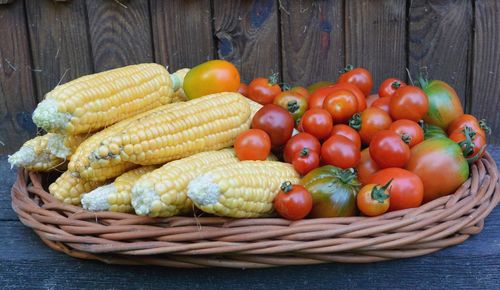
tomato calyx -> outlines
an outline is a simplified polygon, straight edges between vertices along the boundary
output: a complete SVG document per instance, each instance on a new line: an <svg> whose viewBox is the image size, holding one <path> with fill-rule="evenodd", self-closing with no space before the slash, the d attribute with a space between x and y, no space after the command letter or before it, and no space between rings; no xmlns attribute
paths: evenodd
<svg viewBox="0 0 500 290"><path fill-rule="evenodd" d="M306 147L304 147L300 152L299 156L301 157L305 157L309 156L310 152L310 149Z"/></svg>
<svg viewBox="0 0 500 290"><path fill-rule="evenodd" d="M379 203L384 203L384 201L390 197L389 195L384 192L388 189L393 180L393 178L391 178L385 185L381 186L378 185L373 188L371 192L371 198Z"/></svg>
<svg viewBox="0 0 500 290"><path fill-rule="evenodd" d="M486 119L482 119L479 121L479 125L481 129L483 129L484 132L488 135L492 134L491 133L491 129L487 124Z"/></svg>
<svg viewBox="0 0 500 290"><path fill-rule="evenodd" d="M397 89L400 87L401 87L401 83L398 81L394 81L391 85L392 88Z"/></svg>
<svg viewBox="0 0 500 290"><path fill-rule="evenodd" d="M344 68L339 71L341 74L344 73L348 72L354 69L354 66L350 64L348 64L344 67L346 68Z"/></svg>
<svg viewBox="0 0 500 290"><path fill-rule="evenodd" d="M401 138L404 143L408 145L410 144L412 139L411 136L405 133L403 133L401 137Z"/></svg>
<svg viewBox="0 0 500 290"><path fill-rule="evenodd" d="M418 78L416 83L418 87L421 87L419 88L423 89L427 87L429 83L429 80L423 75L425 74L420 74Z"/></svg>
<svg viewBox="0 0 500 290"><path fill-rule="evenodd" d="M345 184L349 184L353 183L356 178L356 173L355 169L351 168L347 168L349 169L341 169L337 172L337 176L340 180L342 182Z"/></svg>
<svg viewBox="0 0 500 290"><path fill-rule="evenodd" d="M283 91L287 91L291 90L292 87L290 87L292 86L286 83L281 83L281 87Z"/></svg>
<svg viewBox="0 0 500 290"><path fill-rule="evenodd" d="M292 100L287 103L287 110L291 113L293 113L300 109L300 106L296 100Z"/></svg>
<svg viewBox="0 0 500 290"><path fill-rule="evenodd" d="M476 132L473 131L471 127L465 126L465 127L462 131L462 132L466 139L462 141L458 142L458 144L462 149L464 156L464 157L468 157L472 154L473 154L474 149L474 145L473 141L476 136Z"/></svg>
<svg viewBox="0 0 500 290"><path fill-rule="evenodd" d="M355 113L348 122L350 127L358 131L361 129L362 120L361 119L361 114L359 113Z"/></svg>
<svg viewBox="0 0 500 290"><path fill-rule="evenodd" d="M278 73L274 73L272 74L267 78L269 83L269 86L273 86L274 85L279 84L279 75Z"/></svg>
<svg viewBox="0 0 500 290"><path fill-rule="evenodd" d="M287 193L291 191L293 187L292 183L290 181L286 181L281 184L280 189L285 193Z"/></svg>

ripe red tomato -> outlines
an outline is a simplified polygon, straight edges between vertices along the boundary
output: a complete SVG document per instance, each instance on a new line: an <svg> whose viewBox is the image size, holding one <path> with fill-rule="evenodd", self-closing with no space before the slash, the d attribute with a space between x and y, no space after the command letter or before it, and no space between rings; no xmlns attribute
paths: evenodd
<svg viewBox="0 0 500 290"><path fill-rule="evenodd" d="M344 73L339 76L337 83L349 83L354 85L358 87L362 91L365 96L369 95L372 89L373 85L373 80L371 75L369 71L363 68L355 68L351 65L349 65L344 69Z"/></svg>
<svg viewBox="0 0 500 290"><path fill-rule="evenodd" d="M248 85L244 83L240 83L240 85L237 92L241 94L246 97L248 97Z"/></svg>
<svg viewBox="0 0 500 290"><path fill-rule="evenodd" d="M350 91L344 90L337 90L329 94L326 98L323 104L323 108L329 112L332 116L333 124L338 124L346 122L351 118L353 114L357 112L358 106L356 98Z"/></svg>
<svg viewBox="0 0 500 290"><path fill-rule="evenodd" d="M344 124L338 124L334 126L333 127L330 135L332 136L337 135L341 135L349 139L355 143L357 148L360 150L361 148L361 140L360 136L358 132L352 128Z"/></svg>
<svg viewBox="0 0 500 290"><path fill-rule="evenodd" d="M289 91L284 91L277 95L274 100L273 103L281 107L290 112L290 113L295 121L297 120L304 114L308 107L308 105L306 97L297 92Z"/></svg>
<svg viewBox="0 0 500 290"><path fill-rule="evenodd" d="M366 216L377 216L387 212L390 206L390 202L388 189L392 181L389 181L386 185L372 184L368 184L364 186L360 190L357 195L357 206L360 211Z"/></svg>
<svg viewBox="0 0 500 290"><path fill-rule="evenodd" d="M353 128L358 131L361 138L362 144L369 145L373 135L379 131L384 130L389 128L392 121L388 113L378 108L370 107L372 108L368 108L362 112L354 115L349 122L349 126Z"/></svg>
<svg viewBox="0 0 500 290"><path fill-rule="evenodd" d="M391 179L393 180L388 190L390 197L390 204L389 211L399 210L403 209L419 207L422 203L424 194L423 184L419 176L407 170L399 168L388 168L376 172L370 179L369 183L380 184L387 184Z"/></svg>
<svg viewBox="0 0 500 290"><path fill-rule="evenodd" d="M274 208L280 215L286 219L293 220L298 220L303 218L308 215L312 208L313 202L312 196L303 186L299 185L293 185L289 182L285 182L281 185L281 189L274 199Z"/></svg>
<svg viewBox="0 0 500 290"><path fill-rule="evenodd" d="M378 94L373 94L366 97L366 101L367 107L371 107L373 103L374 102L380 98Z"/></svg>
<svg viewBox="0 0 500 290"><path fill-rule="evenodd" d="M400 120L394 121L388 129L398 134L402 139L411 148L416 145L420 143L424 140L424 132L421 126L417 123L411 120L402 119Z"/></svg>
<svg viewBox="0 0 500 290"><path fill-rule="evenodd" d="M271 140L267 133L262 130L258 129L250 129L237 136L234 146L236 154L239 160L266 160L266 159L270 152L271 146Z"/></svg>
<svg viewBox="0 0 500 290"><path fill-rule="evenodd" d="M296 92L302 95L307 98L309 97L309 93L307 89L301 86L295 86L290 89L290 91Z"/></svg>
<svg viewBox="0 0 500 290"><path fill-rule="evenodd" d="M395 78L389 78L385 80L384 80L380 86L378 90L378 93L381 98L390 97L392 97L398 88L400 88L406 86L406 82L405 84L402 80Z"/></svg>
<svg viewBox="0 0 500 290"><path fill-rule="evenodd" d="M380 98L376 100L373 102L371 107L374 107L379 108L386 112L386 113L390 114L390 108L389 106L391 99L390 97L383 97L385 98Z"/></svg>
<svg viewBox="0 0 500 290"><path fill-rule="evenodd" d="M355 96L358 103L358 111L363 111L366 107L366 100L365 96L361 90L357 87L351 84L347 83L342 83L320 88L315 91L310 95L308 100L309 104L309 108L323 108L324 101L328 95L338 90L347 90L351 92Z"/></svg>
<svg viewBox="0 0 500 290"><path fill-rule="evenodd" d="M293 157L292 162L294 168L300 175L305 175L312 170L318 167L320 163L320 159L318 153L309 149L305 147L300 151L296 152Z"/></svg>
<svg viewBox="0 0 500 290"><path fill-rule="evenodd" d="M248 97L253 100L263 105L273 103L275 97L281 92L281 88L278 84L278 79L277 75L273 75L268 78L264 78L260 77L255 79L251 81L248 87Z"/></svg>
<svg viewBox="0 0 500 290"><path fill-rule="evenodd" d="M309 109L305 113L301 119L304 131L311 134L320 140L327 138L329 136L333 126L332 119L331 115L326 110L322 109Z"/></svg>
<svg viewBox="0 0 500 290"><path fill-rule="evenodd" d="M486 133L490 133L490 129L486 124L485 120L478 121L477 118L472 115L468 114L464 114L454 120L449 126L447 131L448 135L450 135L456 131L460 131L464 129L466 128L464 127L469 127L475 132L478 134L483 135L486 139Z"/></svg>
<svg viewBox="0 0 500 290"><path fill-rule="evenodd" d="M374 173L380 170L376 162L372 159L370 155L369 148L365 148L361 153L360 161L356 169L357 171L358 180L364 185L368 184L371 177Z"/></svg>
<svg viewBox="0 0 500 290"><path fill-rule="evenodd" d="M452 140L458 144L461 148L464 156L470 164L471 164L482 158L486 151L487 144L484 135L475 131L471 127L465 126L464 129L453 132L448 138Z"/></svg>
<svg viewBox="0 0 500 290"><path fill-rule="evenodd" d="M395 94L391 97L390 106L390 111L391 117L395 120L404 119L408 119L417 122L423 118L426 114L429 107L428 98L424 91L419 88L415 86L405 86L396 90Z"/></svg>
<svg viewBox="0 0 500 290"><path fill-rule="evenodd" d="M356 167L359 163L360 157L360 153L359 149L354 142L345 137L341 135L334 135L327 139L323 144L321 148L321 159L327 164L344 169Z"/></svg>
<svg viewBox="0 0 500 290"><path fill-rule="evenodd" d="M236 67L230 62L223 60L210 60L194 67L187 73L184 79L183 86L184 92L189 99L192 99L215 93L224 92L235 92L238 90L240 83L240 76Z"/></svg>
<svg viewBox="0 0 500 290"><path fill-rule="evenodd" d="M380 168L384 168L395 167L403 168L406 164L410 158L410 149L408 145L401 139L401 136L394 132L389 130L383 130L376 133L373 137L369 147L370 155Z"/></svg>
<svg viewBox="0 0 500 290"><path fill-rule="evenodd" d="M291 163L294 155L298 152L300 152L303 148L307 148L311 151L313 151L319 154L321 150L321 145L317 138L308 133L302 132L290 138L286 144L283 155L285 162Z"/></svg>
<svg viewBox="0 0 500 290"><path fill-rule="evenodd" d="M255 115L252 121L252 128L256 129L260 129L266 132L270 137L272 146L277 147L285 144L291 137L294 126L294 121L290 113L284 109L279 106L273 104L269 104L262 107Z"/></svg>

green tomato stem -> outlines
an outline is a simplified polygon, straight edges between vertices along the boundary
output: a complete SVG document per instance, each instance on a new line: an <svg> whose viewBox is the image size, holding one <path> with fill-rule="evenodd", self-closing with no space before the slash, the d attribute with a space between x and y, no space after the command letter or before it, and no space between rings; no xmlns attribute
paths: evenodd
<svg viewBox="0 0 500 290"><path fill-rule="evenodd" d="M361 130L361 125L362 121L361 118L361 114L359 113L355 113L351 118L349 121L349 126L358 131Z"/></svg>
<svg viewBox="0 0 500 290"><path fill-rule="evenodd" d="M290 181L286 181L282 183L280 188L283 192L287 193L291 191L293 186L292 187L292 183Z"/></svg>

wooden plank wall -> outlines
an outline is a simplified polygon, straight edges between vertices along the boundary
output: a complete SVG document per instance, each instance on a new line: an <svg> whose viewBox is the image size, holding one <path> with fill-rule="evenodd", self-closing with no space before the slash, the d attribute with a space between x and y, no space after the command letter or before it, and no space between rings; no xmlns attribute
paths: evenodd
<svg viewBox="0 0 500 290"><path fill-rule="evenodd" d="M493 129L492 142L500 142L500 115L496 112L500 105L500 3L494 0L407 0L350 1L344 0L301 1L283 0L248 0L234 1L212 0L176 0L170 1L148 0L74 0L62 2L47 0L15 0L0 6L0 155L11 153L25 140L37 132L29 117L37 101L56 85L86 74L134 63L154 61L168 66L172 70L192 66L209 59L220 58L232 61L240 70L244 81L278 72L284 82L304 85L321 80L336 80L339 70L347 64L366 67L373 72L376 85L389 76L395 76L408 80L406 68L414 75L425 69L429 77L445 80L455 87L465 105L467 111L488 119Z"/></svg>

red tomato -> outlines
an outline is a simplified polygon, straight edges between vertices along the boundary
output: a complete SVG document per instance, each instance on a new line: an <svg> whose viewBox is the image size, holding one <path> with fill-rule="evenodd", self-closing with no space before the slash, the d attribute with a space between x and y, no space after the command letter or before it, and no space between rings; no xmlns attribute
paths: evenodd
<svg viewBox="0 0 500 290"><path fill-rule="evenodd" d="M255 79L251 81L248 87L248 97L252 100L264 105L269 104L273 102L275 97L281 92L281 88L278 84L278 79L277 75L273 75L268 78L264 78L260 77Z"/></svg>
<svg viewBox="0 0 500 290"><path fill-rule="evenodd" d="M374 107L379 108L386 112L386 113L390 114L390 108L389 106L391 99L390 97L383 97L385 98L380 98L376 100L373 102L371 107Z"/></svg>
<svg viewBox="0 0 500 290"><path fill-rule="evenodd" d="M237 136L234 146L236 154L239 160L265 160L270 153L271 145L271 141L267 133L262 130L258 129L250 129Z"/></svg>
<svg viewBox="0 0 500 290"><path fill-rule="evenodd" d="M380 131L374 135L370 144L369 149L371 158L375 161L380 168L398 167L403 168L406 164L410 158L410 149L408 145L401 139L401 136L394 132L389 130Z"/></svg>
<svg viewBox="0 0 500 290"><path fill-rule="evenodd" d="M378 94L371 94L373 95L369 95L366 99L366 101L367 107L371 107L374 101L375 101L380 98Z"/></svg>
<svg viewBox="0 0 500 290"><path fill-rule="evenodd" d="M478 134L483 135L486 139L486 133L490 133L490 128L486 124L485 120L478 121L477 118L472 115L468 114L464 114L454 120L449 126L447 130L448 135L450 135L456 131L462 131L465 127L469 127Z"/></svg>
<svg viewBox="0 0 500 290"><path fill-rule="evenodd" d="M312 170L318 167L320 162L318 153L309 149L309 148L304 147L302 150L295 153L292 162L294 168L299 174L304 175L305 175Z"/></svg>
<svg viewBox="0 0 500 290"><path fill-rule="evenodd" d="M279 106L273 104L269 104L262 107L255 115L252 121L252 128L256 129L260 129L266 132L270 137L272 146L277 147L285 144L290 138L292 134L294 126L294 122L293 118L289 112Z"/></svg>
<svg viewBox="0 0 500 290"><path fill-rule="evenodd" d="M361 90L355 86L351 84L347 83L342 83L320 88L315 91L310 95L308 100L309 104L309 108L323 108L324 101L328 95L338 90L347 90L351 92L355 96L358 103L358 111L363 111L366 107L366 100L365 96Z"/></svg>
<svg viewBox="0 0 500 290"><path fill-rule="evenodd" d="M309 93L307 89L301 86L295 86L290 89L290 91L296 92L307 98L309 97Z"/></svg>
<svg viewBox="0 0 500 290"><path fill-rule="evenodd" d="M357 206L360 211L366 216L377 216L387 212L390 206L389 194L388 189L392 181L389 181L386 185L372 184L368 184L364 186L360 190L357 195Z"/></svg>
<svg viewBox="0 0 500 290"><path fill-rule="evenodd" d="M395 120L404 119L408 119L417 122L423 118L426 114L429 107L428 98L424 91L419 88L415 86L405 86L400 88L399 88L391 98L390 105L390 111L391 117Z"/></svg>
<svg viewBox="0 0 500 290"><path fill-rule="evenodd" d="M374 173L380 170L380 169L377 164L371 157L369 152L369 148L365 148L361 153L360 161L356 169L357 169L357 173L358 179L361 183L361 184L365 185L369 183L369 180Z"/></svg>
<svg viewBox="0 0 500 290"><path fill-rule="evenodd" d="M297 121L299 122L296 122L296 129L300 132L304 132L303 125L303 118L301 118Z"/></svg>
<svg viewBox="0 0 500 290"><path fill-rule="evenodd" d="M361 140L360 136L357 131L350 127L344 124L340 124L333 126L330 136L338 135L341 135L349 139L354 142L359 150L361 149Z"/></svg>
<svg viewBox="0 0 500 290"><path fill-rule="evenodd" d="M311 134L320 140L327 138L329 136L333 126L332 119L331 115L326 110L322 109L310 109L303 115L301 119L304 131Z"/></svg>
<svg viewBox="0 0 500 290"><path fill-rule="evenodd" d="M419 207L422 203L424 194L423 184L420 178L415 174L407 170L399 168L388 168L376 172L370 179L369 183L380 184L387 184L391 179L393 180L388 190L390 197L390 204L389 211L399 210L403 209Z"/></svg>
<svg viewBox="0 0 500 290"><path fill-rule="evenodd" d="M317 138L308 133L302 132L290 138L286 144L283 155L285 162L291 163L294 155L298 152L300 152L303 148L307 148L311 151L313 151L319 154L321 150L321 145Z"/></svg>
<svg viewBox="0 0 500 290"><path fill-rule="evenodd" d="M384 80L380 86L378 90L378 93L381 98L390 97L392 97L398 88L400 88L406 86L406 82L405 84L402 80L395 78L389 78L385 80Z"/></svg>
<svg viewBox="0 0 500 290"><path fill-rule="evenodd" d="M354 85L362 91L365 96L369 95L371 91L373 86L373 82L372 77L369 71L363 68L354 68L350 64L344 69L344 73L339 76L337 83L349 83Z"/></svg>
<svg viewBox="0 0 500 290"><path fill-rule="evenodd" d="M323 108L327 110L332 116L333 124L338 124L347 122L352 116L354 114L357 112L358 106L356 97L350 91L344 90L337 90L329 94L326 98L323 104Z"/></svg>
<svg viewBox="0 0 500 290"><path fill-rule="evenodd" d="M458 130L452 133L449 138L458 144L461 148L464 156L470 164L471 164L482 158L486 151L487 144L486 139L483 134L477 133L471 127L465 126L465 128L461 130Z"/></svg>
<svg viewBox="0 0 500 290"><path fill-rule="evenodd" d="M371 107L366 109L362 113L358 113L353 116L349 122L350 127L356 129L359 133L363 144L369 145L373 135L379 131L384 130L389 128L392 121L389 115L384 111L378 108Z"/></svg>
<svg viewBox="0 0 500 290"><path fill-rule="evenodd" d="M313 202L312 196L303 186L299 185L293 185L289 182L284 182L281 186L281 190L276 196L273 203L275 209L280 215L286 219L293 220L298 220L303 218L308 215L312 208Z"/></svg>
<svg viewBox="0 0 500 290"><path fill-rule="evenodd" d="M388 129L398 134L402 139L411 148L416 145L420 143L424 140L424 132L421 126L415 122L410 120L403 119L394 121Z"/></svg>
<svg viewBox="0 0 500 290"><path fill-rule="evenodd" d="M354 142L345 137L341 135L334 135L327 139L323 144L321 148L321 157L327 164L344 169L356 167L359 163L360 157L360 153L359 149Z"/></svg>
<svg viewBox="0 0 500 290"><path fill-rule="evenodd" d="M246 97L248 97L248 85L247 85L244 83L240 83L240 85L237 92L241 94Z"/></svg>

